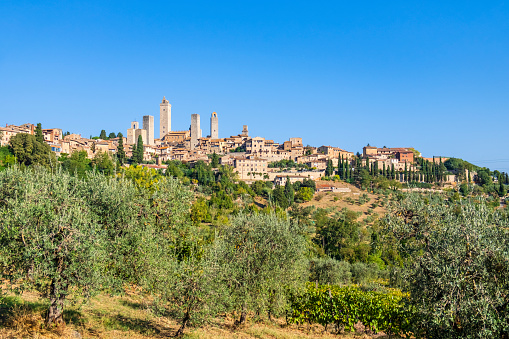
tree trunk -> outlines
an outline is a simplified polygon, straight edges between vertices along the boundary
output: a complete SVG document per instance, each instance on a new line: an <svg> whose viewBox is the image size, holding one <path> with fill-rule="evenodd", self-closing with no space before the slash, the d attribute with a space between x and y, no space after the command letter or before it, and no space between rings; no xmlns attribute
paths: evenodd
<svg viewBox="0 0 509 339"><path fill-rule="evenodd" d="M183 318L181 326L177 332L176 332L174 336L177 337L179 337L183 335L184 334L184 330L189 320L190 320L189 312L188 310L185 314L184 318Z"/></svg>
<svg viewBox="0 0 509 339"><path fill-rule="evenodd" d="M65 298L65 294L61 294L57 295L55 285L53 281L50 288L50 304L47 315L45 323L47 327L54 325L58 326L64 324L63 315L64 302Z"/></svg>
<svg viewBox="0 0 509 339"><path fill-rule="evenodd" d="M245 309L243 309L241 313L240 318L238 322L239 325L243 325L246 321L247 313Z"/></svg>

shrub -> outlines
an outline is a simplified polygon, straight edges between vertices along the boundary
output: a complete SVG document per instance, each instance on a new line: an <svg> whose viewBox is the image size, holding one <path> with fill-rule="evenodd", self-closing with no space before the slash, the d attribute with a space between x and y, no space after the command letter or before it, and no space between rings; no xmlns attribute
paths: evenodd
<svg viewBox="0 0 509 339"><path fill-rule="evenodd" d="M354 331L354 325L360 322L368 329L376 333L382 331L390 335L394 334L411 336L413 329L414 317L412 308L405 307L407 295L392 289L385 291L363 291L355 286L342 287L327 285L323 285L316 287L314 283L308 283L306 290L293 294L291 298L292 308L288 322L293 323L318 323L326 327L330 324L335 324L338 332L343 328L350 331Z"/></svg>
<svg viewBox="0 0 509 339"><path fill-rule="evenodd" d="M379 275L379 270L378 266L374 263L366 264L361 262L357 262L351 265L351 271L354 282L358 284L366 284L373 281L377 279Z"/></svg>
<svg viewBox="0 0 509 339"><path fill-rule="evenodd" d="M338 285L342 285L350 283L352 275L350 271L350 264L345 261L338 261L334 259L328 257L326 258L322 258L312 259L310 262L310 282L316 282L316 281L320 284Z"/></svg>

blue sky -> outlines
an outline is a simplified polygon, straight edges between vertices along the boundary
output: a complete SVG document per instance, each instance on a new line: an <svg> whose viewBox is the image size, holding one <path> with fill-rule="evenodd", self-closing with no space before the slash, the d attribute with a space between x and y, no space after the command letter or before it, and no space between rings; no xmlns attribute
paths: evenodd
<svg viewBox="0 0 509 339"><path fill-rule="evenodd" d="M191 113L200 113L204 136L209 133L209 118L212 111L218 112L220 137L238 134L246 123L251 134L282 142L299 135L307 145L332 145L356 152L368 143L381 147L414 147L426 156L454 156L509 173L508 137L509 121L509 1L495 1L162 1L3 1L0 5L0 124L42 123L45 128L56 127L86 136L99 134L101 129L125 133L132 120L140 121L143 115L155 115L157 132L159 104L164 95L172 105L172 130L189 129Z"/></svg>

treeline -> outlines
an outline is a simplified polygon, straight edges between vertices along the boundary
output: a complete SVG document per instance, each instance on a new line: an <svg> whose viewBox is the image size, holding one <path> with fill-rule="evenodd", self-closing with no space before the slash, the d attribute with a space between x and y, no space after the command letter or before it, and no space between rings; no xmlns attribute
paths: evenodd
<svg viewBox="0 0 509 339"><path fill-rule="evenodd" d="M297 163L292 160L282 159L283 160L272 162L271 161L268 165L269 168L273 168L290 169L294 168L297 169L307 170L311 169L305 164L303 164Z"/></svg>
<svg viewBox="0 0 509 339"><path fill-rule="evenodd" d="M394 164L387 166L383 164L382 168L378 168L378 162L366 158L363 165L360 157L355 158L355 164L351 167L351 161L340 156L336 173L340 179L352 182L359 182L363 183L370 181L379 177L383 177L389 180L394 180L406 182L416 182L429 183L442 182L447 174L449 174L446 166L440 157L440 163L431 162L423 158L416 158L414 168L411 168L406 165L403 171L396 170ZM331 176L335 172L330 159L329 172Z"/></svg>

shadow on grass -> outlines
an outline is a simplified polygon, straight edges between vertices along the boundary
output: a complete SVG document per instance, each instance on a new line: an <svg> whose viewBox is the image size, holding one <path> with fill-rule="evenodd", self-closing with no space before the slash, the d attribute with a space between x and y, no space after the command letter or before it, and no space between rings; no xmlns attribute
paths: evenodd
<svg viewBox="0 0 509 339"><path fill-rule="evenodd" d="M142 310L146 309L146 306L141 303L137 302L135 302L128 300L120 300L120 303L125 306L133 309L137 309Z"/></svg>
<svg viewBox="0 0 509 339"><path fill-rule="evenodd" d="M118 314L116 315L111 315L100 312L94 312L95 316L97 316L100 320L104 329L109 330L132 331L136 332L140 334L153 336L156 337L170 337L173 333L173 329L158 324L153 322L153 321L130 317Z"/></svg>
<svg viewBox="0 0 509 339"><path fill-rule="evenodd" d="M47 302L43 301L32 302L23 300L20 296L4 296L0 298L0 326L8 326L9 321L16 317L16 313L20 313L20 311L24 311L24 313L39 314L43 319L45 316L49 305ZM80 311L71 309L64 309L63 316L66 323L70 322L79 325L84 325L83 315Z"/></svg>
<svg viewBox="0 0 509 339"><path fill-rule="evenodd" d="M64 309L63 316L64 320L66 324L72 323L72 324L80 326L84 326L85 322L85 320L83 315L80 311L71 309Z"/></svg>
<svg viewBox="0 0 509 339"><path fill-rule="evenodd" d="M25 301L19 296L0 296L0 326L5 326L7 322L14 314L15 310L23 309L35 313L42 313L48 308L48 304L43 302L29 302Z"/></svg>

